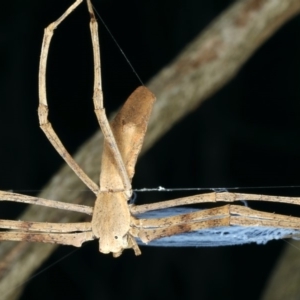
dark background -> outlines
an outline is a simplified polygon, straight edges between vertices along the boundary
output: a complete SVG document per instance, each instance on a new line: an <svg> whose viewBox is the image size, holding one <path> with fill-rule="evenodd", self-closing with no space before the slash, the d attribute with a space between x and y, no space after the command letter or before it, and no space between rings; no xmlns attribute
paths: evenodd
<svg viewBox="0 0 300 300"><path fill-rule="evenodd" d="M179 123L144 156L140 159L133 184L135 188L164 186L169 187L251 187L300 185L300 139L300 84L300 41L299 36L300 18L291 21L258 50L231 82L203 105ZM254 245L214 248L142 248L142 257L134 257L133 251L126 251L119 260L99 254L97 242L89 243L30 281L21 299L157 299L169 297L175 299L258 299L286 242L275 241L263 246ZM39 129L37 114L37 80L39 56L44 27L60 16L73 0L3 1L0 10L0 159L0 188L35 195L63 163ZM93 3L142 79L145 83L175 57L192 38L233 2L223 0L153 1L106 1L94 0ZM56 31L50 50L47 76L50 117L54 127L69 151L73 153L98 127L93 113L92 100L92 57L86 5L82 4ZM100 23L101 50L105 104L108 112L118 108L139 82L105 30ZM248 192L300 196L300 188L244 189ZM300 216L299 208L274 205L269 206L252 203L250 207ZM72 247L60 247L42 267L43 269L72 251ZM22 207L8 206L0 211L0 218L16 218ZM169 199L183 195L155 193L147 196L157 200Z"/></svg>

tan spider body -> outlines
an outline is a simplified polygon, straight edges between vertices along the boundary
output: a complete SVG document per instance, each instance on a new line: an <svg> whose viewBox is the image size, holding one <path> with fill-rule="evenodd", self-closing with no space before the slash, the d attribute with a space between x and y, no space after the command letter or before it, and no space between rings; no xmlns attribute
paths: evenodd
<svg viewBox="0 0 300 300"><path fill-rule="evenodd" d="M80 247L82 243L90 240L99 239L99 250L103 253L112 253L115 257L120 255L125 248L133 248L136 255L141 254L135 238L137 238L144 243L170 236L212 228L228 228L232 226L259 227L268 227L290 229L289 233L284 233L280 237L299 236L300 222L298 218L256 211L244 206L229 204L223 206L205 210L200 210L178 215L147 219L134 216L150 211L198 203L213 202L233 202L243 200L251 200L280 202L300 205L300 198L295 198L245 194L223 192L203 194L151 204L136 206L127 204L132 194L131 182L137 158L142 146L155 97L146 87L138 87L128 99L111 124L108 123L103 105L103 99L100 69L100 53L97 24L93 10L91 0L87 0L88 9L91 17L90 26L94 57L94 93L93 97L95 112L105 139L100 178L100 187L89 178L68 153L59 139L48 120L48 106L46 94L46 68L49 48L54 29L84 0L76 0L59 19L49 25L45 30L41 53L39 75L39 107L38 111L40 126L53 146L76 174L97 197L93 208L86 206L44 199L8 192L0 191L0 200L20 202L46 206L61 209L70 210L92 215L91 222L57 224L58 223L47 223L0 220L0 228L12 230L0 232L0 240L6 240L53 243L76 246Z"/></svg>

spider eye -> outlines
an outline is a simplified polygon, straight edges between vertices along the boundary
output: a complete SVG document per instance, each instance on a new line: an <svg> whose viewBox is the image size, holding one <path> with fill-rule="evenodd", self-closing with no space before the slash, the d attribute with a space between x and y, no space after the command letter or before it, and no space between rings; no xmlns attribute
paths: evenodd
<svg viewBox="0 0 300 300"><path fill-rule="evenodd" d="M118 236L113 237L116 239L118 239Z"/></svg>

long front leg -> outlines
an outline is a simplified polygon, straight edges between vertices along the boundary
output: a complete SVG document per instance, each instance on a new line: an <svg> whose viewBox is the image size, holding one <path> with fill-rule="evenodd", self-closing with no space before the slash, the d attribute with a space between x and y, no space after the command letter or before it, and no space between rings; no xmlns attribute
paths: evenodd
<svg viewBox="0 0 300 300"><path fill-rule="evenodd" d="M69 7L61 17L52 23L45 29L41 52L39 71L39 104L38 113L40 125L41 128L44 132L48 139L56 150L62 157L65 161L82 181L96 194L99 190L98 185L94 183L78 165L67 151L62 143L53 129L51 124L48 120L48 107L46 91L46 71L47 61L50 43L55 29L77 6L83 2L83 0L77 0Z"/></svg>
<svg viewBox="0 0 300 300"><path fill-rule="evenodd" d="M37 205L54 208L58 209L74 211L87 214L92 216L93 211L92 207L76 204L52 200L36 197L20 194L3 191L0 191L0 201L9 201L21 203L32 204Z"/></svg>
<svg viewBox="0 0 300 300"><path fill-rule="evenodd" d="M128 175L120 152L106 116L105 110L103 104L103 96L102 87L101 72L100 49L99 39L98 26L90 0L87 0L88 8L91 17L90 24L90 28L93 48L94 62L94 93L93 97L95 113L97 117L100 126L105 139L105 144L110 150L112 154L113 158L118 170L119 175L122 181L122 189L124 189L128 199L131 197L131 183ZM101 185L101 191L107 191L106 188ZM116 190L121 187L115 187Z"/></svg>

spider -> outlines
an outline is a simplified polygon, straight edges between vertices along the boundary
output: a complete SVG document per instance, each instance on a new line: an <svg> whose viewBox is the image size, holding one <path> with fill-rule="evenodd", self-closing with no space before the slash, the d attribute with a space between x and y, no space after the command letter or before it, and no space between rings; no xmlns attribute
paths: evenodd
<svg viewBox="0 0 300 300"><path fill-rule="evenodd" d="M298 218L258 211L240 205L230 204L205 210L193 209L174 209L174 207L207 202L233 202L243 200L269 201L296 204L300 204L300 198L259 195L223 192L215 192L144 205L133 205L128 203L132 195L131 183L137 158L142 146L155 97L145 86L138 87L130 96L111 124L107 120L104 107L101 80L100 49L98 37L98 27L91 0L86 0L87 5L90 16L90 28L92 40L94 60L94 92L93 99L96 116L105 139L101 168L100 182L99 186L91 180L69 154L59 139L48 120L48 106L46 94L46 68L49 49L54 30L85 0L76 0L60 17L45 29L41 52L39 74L39 102L38 115L41 128L52 145L76 174L95 195L96 199L94 207L67 203L28 196L4 191L0 191L0 200L13 201L45 206L84 213L92 216L91 222L71 223L52 223L0 220L0 228L11 230L0 232L0 240L54 243L79 247L85 242L99 238L99 251L103 253L112 253L114 257L119 257L124 249L132 248L136 255L142 254L137 243L149 243L156 240L163 245L174 245L174 241L179 245L202 245L206 243L216 245L234 244L254 241L262 243L274 238L297 237L299 235L300 223ZM154 217L148 212L154 212Z"/></svg>

